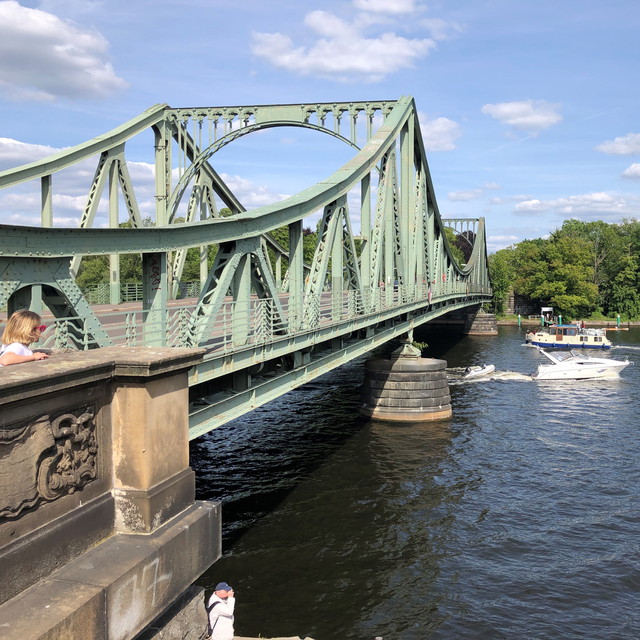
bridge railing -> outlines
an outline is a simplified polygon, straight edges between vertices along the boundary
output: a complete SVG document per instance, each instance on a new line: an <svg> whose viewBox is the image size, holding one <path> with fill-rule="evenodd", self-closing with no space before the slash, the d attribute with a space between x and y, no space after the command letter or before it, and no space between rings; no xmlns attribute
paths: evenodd
<svg viewBox="0 0 640 640"><path fill-rule="evenodd" d="M84 288L83 292L90 305L102 305L111 303L111 285L108 283L98 283ZM144 286L142 282L135 282L133 283L124 283L120 284L120 295L119 302L123 303L130 302L142 301L144 293ZM177 283L177 292L176 299L189 298L196 298L200 295L201 285L200 281L186 281Z"/></svg>
<svg viewBox="0 0 640 640"><path fill-rule="evenodd" d="M484 286L455 282L431 295L431 284L424 282L419 284L382 286L361 292L353 290L338 292L326 291L318 296L310 295L303 300L303 317L297 322L287 296L283 295L279 299L254 297L249 305L228 299L222 304L212 324L209 332L199 344L211 351L229 353L249 346L264 345L280 339L339 325L357 318L374 317L391 308L401 314L403 305L436 304L447 297L487 293ZM140 308L118 310L100 313L100 319L111 344L133 347L149 344L148 336L153 336L158 346L185 347L194 346L195 327L197 322L196 308L191 299L183 305L172 305L152 314ZM98 343L92 335L90 324L80 315L46 320L49 324L37 346L46 348L84 350L106 345ZM278 312L279 308L284 311L284 322Z"/></svg>

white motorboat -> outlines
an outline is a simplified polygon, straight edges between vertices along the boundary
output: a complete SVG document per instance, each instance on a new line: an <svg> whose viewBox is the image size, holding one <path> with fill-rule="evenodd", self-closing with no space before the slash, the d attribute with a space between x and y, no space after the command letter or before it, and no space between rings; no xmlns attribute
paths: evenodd
<svg viewBox="0 0 640 640"><path fill-rule="evenodd" d="M469 378L487 375L495 371L495 365L491 364L481 366L479 365L470 366L465 369L463 377L465 378Z"/></svg>
<svg viewBox="0 0 640 640"><path fill-rule="evenodd" d="M593 357L588 353L579 353L573 350L567 351L546 351L540 348L539 351L550 360L552 364L542 364L538 366L538 371L531 376L536 380L559 380L600 378L611 378L618 377L621 370L632 363L627 359L623 360L599 357Z"/></svg>

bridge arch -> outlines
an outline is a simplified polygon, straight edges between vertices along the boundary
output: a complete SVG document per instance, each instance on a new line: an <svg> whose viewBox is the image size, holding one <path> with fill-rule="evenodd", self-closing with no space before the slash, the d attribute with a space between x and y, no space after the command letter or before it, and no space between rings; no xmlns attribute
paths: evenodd
<svg viewBox="0 0 640 640"><path fill-rule="evenodd" d="M318 125L307 122L287 121L274 120L246 126L235 130L225 135L201 151L198 156L194 157L189 167L180 177L171 195L169 202L170 211L169 223L175 219L177 210L188 187L202 169L219 150L243 136L263 130L283 127L294 127L312 130L331 136L358 150L361 148L352 141L339 133Z"/></svg>

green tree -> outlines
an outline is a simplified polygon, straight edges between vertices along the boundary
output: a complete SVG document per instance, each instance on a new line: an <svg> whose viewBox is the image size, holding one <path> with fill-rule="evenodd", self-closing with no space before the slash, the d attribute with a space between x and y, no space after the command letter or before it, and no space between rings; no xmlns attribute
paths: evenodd
<svg viewBox="0 0 640 640"><path fill-rule="evenodd" d="M513 259L513 248L508 248L499 251L489 256L488 261L489 275L493 293L493 307L496 313L500 314L504 314L507 299L512 288L514 278Z"/></svg>
<svg viewBox="0 0 640 640"><path fill-rule="evenodd" d="M461 266L465 264L465 259L464 252L457 246L458 240L455 232L453 228L449 227L444 227L445 235L449 244L453 258L456 260L457 264Z"/></svg>
<svg viewBox="0 0 640 640"><path fill-rule="evenodd" d="M618 225L608 224L602 221L586 222L575 220L567 220L559 231L555 232L554 237L566 237L574 239L582 239L589 243L591 254L591 262L593 269L593 282L598 286L598 304L599 308L604 308L609 284L618 272L625 253L625 242Z"/></svg>
<svg viewBox="0 0 640 640"><path fill-rule="evenodd" d="M84 291L94 285L109 282L109 256L101 255L99 256L85 256L81 262L76 281L79 287Z"/></svg>
<svg viewBox="0 0 640 640"><path fill-rule="evenodd" d="M517 248L515 290L540 303L549 302L557 312L565 317L586 317L594 311L597 305L598 287L593 281L592 247L589 241L582 238L559 234L547 240L541 239L521 242Z"/></svg>
<svg viewBox="0 0 640 640"><path fill-rule="evenodd" d="M614 277L609 288L607 303L608 312L612 315L619 313L625 319L637 318L640 314L640 272L637 257L629 255L624 257L621 262L621 268Z"/></svg>
<svg viewBox="0 0 640 640"><path fill-rule="evenodd" d="M306 226L303 230L303 260L306 264L310 264L313 258L315 252L317 241L317 233L308 228ZM278 242L283 249L288 252L289 248L289 233L288 224L270 231L271 237ZM276 257L275 250L269 249L269 253L272 267L274 270ZM284 273L288 267L288 258L283 258L282 264Z"/></svg>

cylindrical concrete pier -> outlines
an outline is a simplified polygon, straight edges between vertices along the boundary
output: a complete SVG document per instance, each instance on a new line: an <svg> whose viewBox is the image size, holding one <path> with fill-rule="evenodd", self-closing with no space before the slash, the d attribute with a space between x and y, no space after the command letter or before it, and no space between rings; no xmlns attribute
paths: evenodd
<svg viewBox="0 0 640 640"><path fill-rule="evenodd" d="M405 345L389 359L373 359L366 362L365 380L363 384L361 414L376 420L403 422L426 422L447 419L452 416L451 400L446 375L446 361L437 359L420 357L420 352L409 345Z"/></svg>

